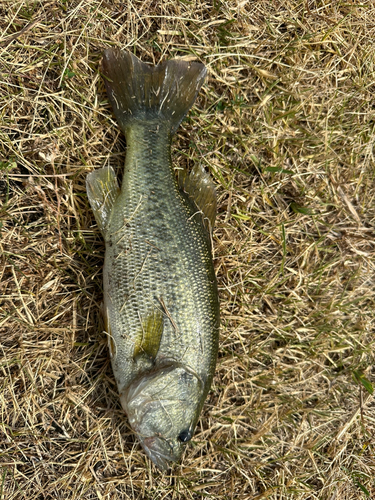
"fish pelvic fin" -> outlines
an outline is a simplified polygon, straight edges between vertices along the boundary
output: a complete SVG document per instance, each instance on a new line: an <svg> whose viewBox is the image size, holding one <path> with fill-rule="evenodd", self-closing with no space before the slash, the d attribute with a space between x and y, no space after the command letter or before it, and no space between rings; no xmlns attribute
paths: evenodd
<svg viewBox="0 0 375 500"><path fill-rule="evenodd" d="M117 120L123 132L135 121L159 119L170 124L171 135L175 132L194 102L207 74L205 66L198 62L189 62L177 59L166 61L154 66L144 63L131 53L117 49L106 49L103 55L102 69L108 96Z"/></svg>
<svg viewBox="0 0 375 500"><path fill-rule="evenodd" d="M189 199L193 202L197 209L197 210L201 212L203 217L203 225L211 236L215 221L217 209L217 203L215 187L211 177L205 170L203 166L197 163L188 175L185 169L179 170L178 181L180 190L187 195Z"/></svg>
<svg viewBox="0 0 375 500"><path fill-rule="evenodd" d="M163 331L163 314L159 309L155 308L142 320L141 328L138 333L134 346L133 357L135 361L142 357L145 357L150 360L154 361L159 350Z"/></svg>
<svg viewBox="0 0 375 500"><path fill-rule="evenodd" d="M104 167L94 171L87 175L86 180L86 189L89 201L99 228L104 236L107 228L112 208L120 192L116 175L112 167Z"/></svg>

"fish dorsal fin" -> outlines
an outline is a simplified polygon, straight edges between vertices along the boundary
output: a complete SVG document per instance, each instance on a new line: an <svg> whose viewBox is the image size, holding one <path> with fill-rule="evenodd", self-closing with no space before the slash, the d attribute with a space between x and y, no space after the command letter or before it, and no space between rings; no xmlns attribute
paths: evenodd
<svg viewBox="0 0 375 500"><path fill-rule="evenodd" d="M86 187L88 198L94 214L97 224L103 235L105 235L111 211L115 201L119 195L120 191L116 175L112 167L104 167L91 172L86 179Z"/></svg>
<svg viewBox="0 0 375 500"><path fill-rule="evenodd" d="M135 361L141 357L145 356L153 361L154 361L158 353L163 331L163 313L155 307L142 321L141 327L137 335L134 347L133 356Z"/></svg>
<svg viewBox="0 0 375 500"><path fill-rule="evenodd" d="M216 198L216 194L214 184L209 174L207 173L202 165L196 163L189 175L185 170L179 170L179 186L182 191L188 195L190 199L194 202L198 210L202 212L204 224L211 235L215 222L217 205Z"/></svg>

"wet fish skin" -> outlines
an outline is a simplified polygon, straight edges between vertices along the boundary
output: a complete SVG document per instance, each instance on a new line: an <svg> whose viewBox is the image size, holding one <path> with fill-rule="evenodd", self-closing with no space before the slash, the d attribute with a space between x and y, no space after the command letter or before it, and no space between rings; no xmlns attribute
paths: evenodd
<svg viewBox="0 0 375 500"><path fill-rule="evenodd" d="M172 135L194 101L205 76L204 65L173 60L155 67L149 67L130 54L110 49L104 54L103 71L106 78L107 91L117 119L126 137L127 148L124 175L120 191L113 170L109 168L93 172L87 178L88 196L106 243L106 251L103 277L104 287L104 304L111 359L122 405L147 454L159 468L166 469L171 461L179 461L186 443L192 436L214 374L218 347L219 309L217 286L212 260L210 232L207 221L213 222L214 192L212 183L203 170L194 169L195 178L185 176L185 184L178 185L172 164L170 151ZM183 186L190 188L190 193L184 192Z"/></svg>

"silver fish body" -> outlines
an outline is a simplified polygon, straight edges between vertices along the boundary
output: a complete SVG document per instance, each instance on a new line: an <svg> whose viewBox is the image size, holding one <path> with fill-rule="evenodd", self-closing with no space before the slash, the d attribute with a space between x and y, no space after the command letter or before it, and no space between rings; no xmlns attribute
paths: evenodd
<svg viewBox="0 0 375 500"><path fill-rule="evenodd" d="M106 243L104 274L104 304L111 359L122 405L145 451L158 467L165 469L170 461L179 461L186 442L191 438L214 374L218 347L219 307L216 280L212 261L210 232L216 208L213 185L207 174L198 166L189 177L183 172L181 183L177 182L171 161L170 148L172 135L194 100L205 76L203 64L172 61L151 68L127 53L110 50L105 53L103 67L109 97L120 125L126 136L127 147L125 167L121 191L112 168L104 168L89 174L87 181L88 196Z"/></svg>

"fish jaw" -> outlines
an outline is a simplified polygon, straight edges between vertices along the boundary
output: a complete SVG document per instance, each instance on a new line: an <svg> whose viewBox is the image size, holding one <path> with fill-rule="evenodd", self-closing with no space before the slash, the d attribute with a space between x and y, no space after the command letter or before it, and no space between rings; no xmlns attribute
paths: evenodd
<svg viewBox="0 0 375 500"><path fill-rule="evenodd" d="M166 472L170 466L170 462L177 462L180 460L183 450L181 449L176 452L173 451L166 441L156 436L153 436L142 439L141 437L140 439L142 446L147 455L158 468Z"/></svg>

